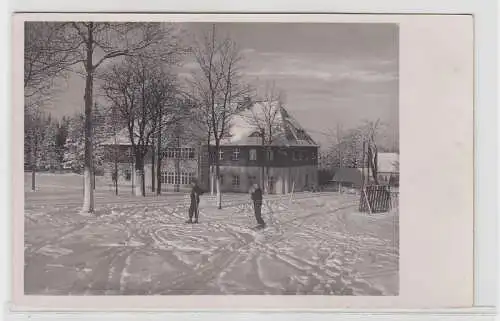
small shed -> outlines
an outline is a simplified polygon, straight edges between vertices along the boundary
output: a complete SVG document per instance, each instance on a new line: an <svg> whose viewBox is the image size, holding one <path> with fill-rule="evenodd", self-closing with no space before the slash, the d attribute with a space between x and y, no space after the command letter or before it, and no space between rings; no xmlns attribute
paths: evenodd
<svg viewBox="0 0 500 321"><path fill-rule="evenodd" d="M363 182L363 178L361 170L357 168L337 168L333 177L331 181L337 185L340 191L343 187L349 188L361 188Z"/></svg>

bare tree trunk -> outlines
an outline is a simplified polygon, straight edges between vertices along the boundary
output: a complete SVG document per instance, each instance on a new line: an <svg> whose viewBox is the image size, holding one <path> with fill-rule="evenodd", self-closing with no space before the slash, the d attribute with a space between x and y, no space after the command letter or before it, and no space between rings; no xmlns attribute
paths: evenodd
<svg viewBox="0 0 500 321"><path fill-rule="evenodd" d="M373 156L373 161L372 172L375 184L378 185L379 185L378 176L378 152L376 148L377 147L374 147L372 152Z"/></svg>
<svg viewBox="0 0 500 321"><path fill-rule="evenodd" d="M181 177L180 163L180 159L178 157L173 161L175 161L174 165L175 171L175 179L174 190L175 192L179 192L180 191Z"/></svg>
<svg viewBox="0 0 500 321"><path fill-rule="evenodd" d="M202 159L203 147L201 143L200 144L198 147L197 154L197 165L198 163L197 170L197 180L199 180L201 178L202 174L202 167L201 169ZM205 189L205 187L202 188Z"/></svg>
<svg viewBox="0 0 500 321"><path fill-rule="evenodd" d="M212 167L211 169L212 163L212 157L210 143L210 136L211 132L209 129L207 139L207 151L208 155L207 160L207 167L208 171L207 176L207 189L209 189L211 193L211 195L213 195L212 180Z"/></svg>
<svg viewBox="0 0 500 321"><path fill-rule="evenodd" d="M144 165L143 163L141 174L141 193L144 198L146 194L145 181L145 176Z"/></svg>
<svg viewBox="0 0 500 321"><path fill-rule="evenodd" d="M96 182L95 169L95 165L93 161L92 164L92 169L93 167L92 174L92 189L95 190L96 188Z"/></svg>
<svg viewBox="0 0 500 321"><path fill-rule="evenodd" d="M117 154L115 154L114 170L115 180L114 179L115 187L115 195L118 195L118 167Z"/></svg>
<svg viewBox="0 0 500 321"><path fill-rule="evenodd" d="M366 181L365 170L366 165L365 160L366 147L366 143L364 139L363 141L363 149L362 166L362 190L365 190Z"/></svg>
<svg viewBox="0 0 500 321"><path fill-rule="evenodd" d="M36 170L37 150L37 137L36 128L32 137L31 139L32 141L32 158L31 162L32 172L32 182L31 187L32 191L36 191Z"/></svg>
<svg viewBox="0 0 500 321"><path fill-rule="evenodd" d="M220 209L222 208L222 199L221 188L220 169L219 165L216 165L216 190L217 204L217 208Z"/></svg>
<svg viewBox="0 0 500 321"><path fill-rule="evenodd" d="M161 194L162 178L162 174L161 170L162 164L162 160L163 158L161 152L161 129L158 133L157 146L157 153L156 151L157 160L156 164L157 168L156 172L157 176L157 185L156 194L159 195Z"/></svg>
<svg viewBox="0 0 500 321"><path fill-rule="evenodd" d="M220 160L218 156L217 158L218 155L215 158L215 168L216 188L217 208L220 209L222 208L222 197L221 191L220 170ZM219 141L217 139L215 149L216 153L218 154L220 149Z"/></svg>
<svg viewBox="0 0 500 321"><path fill-rule="evenodd" d="M31 185L32 191L36 191L36 166L34 163L32 166L32 187Z"/></svg>
<svg viewBox="0 0 500 321"><path fill-rule="evenodd" d="M260 134L261 136L261 142L263 153L264 154L263 157L261 169L261 187L265 193L267 191L266 184L265 172L268 154L267 156L267 150L265 146L265 131L263 130L262 129Z"/></svg>
<svg viewBox="0 0 500 321"><path fill-rule="evenodd" d="M212 197L215 193L215 183L216 179L215 174L215 169L213 165L210 165L209 168L209 177L210 193Z"/></svg>
<svg viewBox="0 0 500 321"><path fill-rule="evenodd" d="M92 156L93 152L92 139L92 109L93 71L93 41L93 23L89 22L86 59L86 79L85 94L84 98L85 102L85 146L84 169L84 200L82 208L82 212L87 213L94 213L94 192L92 186L92 174L93 170L92 165Z"/></svg>
<svg viewBox="0 0 500 321"><path fill-rule="evenodd" d="M144 167L144 157L139 154L141 153L137 153L135 163L135 195L138 196L145 196Z"/></svg>
<svg viewBox="0 0 500 321"><path fill-rule="evenodd" d="M151 159L152 163L151 168L151 181L152 185L151 189L154 194L155 190L155 160L156 158L154 146L151 150L152 151L151 154L152 158Z"/></svg>
<svg viewBox="0 0 500 321"><path fill-rule="evenodd" d="M175 175L175 192L179 192L180 190L181 178L180 161L182 154L181 156L180 139L179 128L177 127L175 131L175 136L176 142L175 146L176 150L176 156L174 160Z"/></svg>

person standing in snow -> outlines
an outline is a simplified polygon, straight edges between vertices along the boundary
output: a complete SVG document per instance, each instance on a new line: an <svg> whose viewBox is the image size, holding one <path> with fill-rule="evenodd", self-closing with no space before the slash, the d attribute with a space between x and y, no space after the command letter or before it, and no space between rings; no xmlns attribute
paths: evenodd
<svg viewBox="0 0 500 321"><path fill-rule="evenodd" d="M202 189L198 186L196 181L194 179L191 183L192 188L190 194L189 220L185 223L198 223L199 209L200 195L204 194L203 193ZM193 215L194 217L194 222L193 219Z"/></svg>
<svg viewBox="0 0 500 321"><path fill-rule="evenodd" d="M265 223L262 217L261 208L262 210L263 195L262 191L258 184L253 184L250 190L251 198L253 202L254 211L255 217L257 221L258 227L265 227Z"/></svg>

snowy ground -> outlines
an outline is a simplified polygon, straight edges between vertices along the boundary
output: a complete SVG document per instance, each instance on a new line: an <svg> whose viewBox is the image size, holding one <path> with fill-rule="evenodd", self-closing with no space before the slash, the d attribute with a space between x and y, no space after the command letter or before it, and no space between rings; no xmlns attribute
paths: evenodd
<svg viewBox="0 0 500 321"><path fill-rule="evenodd" d="M269 227L259 233L251 230L255 223L247 194L224 195L225 202L223 210L218 210L212 197L204 195L201 204L200 225L184 225L187 213L186 195L172 193L158 198L151 196L140 198L131 196L129 191L123 191L120 196L114 196L104 185L96 191L96 216L84 216L79 214L82 198L82 177L73 175L38 175L39 191L30 192L30 175L25 176L25 290L26 294L49 295L81 295L238 294L321 294L344 295L398 295L398 212L370 215L357 212L358 196L333 193L316 194L298 193L291 200L289 196L269 196L262 212Z"/></svg>

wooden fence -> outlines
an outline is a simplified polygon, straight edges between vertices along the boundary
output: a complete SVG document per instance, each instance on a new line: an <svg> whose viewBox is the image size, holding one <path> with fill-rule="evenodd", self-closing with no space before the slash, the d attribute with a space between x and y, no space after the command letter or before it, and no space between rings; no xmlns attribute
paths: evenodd
<svg viewBox="0 0 500 321"><path fill-rule="evenodd" d="M359 207L359 211L362 212L376 213L387 212L391 209L392 205L391 198L391 192L389 186L375 185L369 185L371 186L366 186L364 190L361 190L360 200Z"/></svg>

